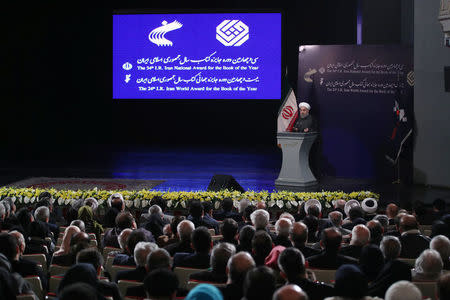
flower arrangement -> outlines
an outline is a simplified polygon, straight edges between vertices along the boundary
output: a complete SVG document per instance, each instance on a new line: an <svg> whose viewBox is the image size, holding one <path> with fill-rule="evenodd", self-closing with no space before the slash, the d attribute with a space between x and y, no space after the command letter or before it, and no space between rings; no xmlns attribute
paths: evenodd
<svg viewBox="0 0 450 300"><path fill-rule="evenodd" d="M150 205L151 200L159 197L166 200L168 209L185 209L191 200L207 201L211 201L216 209L218 209L222 200L226 198L231 198L234 202L234 206L237 207L241 199L247 199L254 204L261 201L265 202L268 208L291 209L296 207L309 199L316 199L320 201L323 207L330 208L333 200L342 199L346 200L355 199L361 201L366 198L374 198L379 201L379 195L369 191L357 191L349 193L345 193L341 191L303 192L293 192L283 191L275 192L262 191L258 192L252 191L241 192L225 190L219 191L167 191L167 192L147 190L123 190L117 191L93 189L87 190L69 190L41 189L2 187L0 190L0 200L9 197L17 204L24 205L28 205L37 202L38 196L45 191L51 193L53 202L60 206L71 205L75 200L93 197L97 199L99 205L106 205L109 198L113 193L121 193L125 199L125 203L128 208L144 208Z"/></svg>

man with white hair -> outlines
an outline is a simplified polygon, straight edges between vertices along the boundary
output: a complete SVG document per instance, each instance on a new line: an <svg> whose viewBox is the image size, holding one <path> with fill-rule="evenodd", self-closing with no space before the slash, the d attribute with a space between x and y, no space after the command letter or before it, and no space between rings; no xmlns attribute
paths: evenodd
<svg viewBox="0 0 450 300"><path fill-rule="evenodd" d="M351 231L342 227L343 219L343 214L339 211L335 210L337 211L333 211L328 214L329 221L333 227L335 227L342 235L343 236L349 235L351 232Z"/></svg>
<svg viewBox="0 0 450 300"><path fill-rule="evenodd" d="M109 207L104 217L103 223L103 227L107 228L111 228L115 226L115 220L117 215L125 209L125 202L123 197L122 194L118 193L113 193L108 200L108 205Z"/></svg>
<svg viewBox="0 0 450 300"><path fill-rule="evenodd" d="M50 226L49 222L50 216L50 211L48 207L44 206L41 206L36 209L34 213L34 217L35 221L39 221L43 223L45 225L46 231L47 229L46 235L52 239L53 243L55 243L55 241L58 237L57 232L53 226ZM57 230L59 231L58 227L56 227Z"/></svg>
<svg viewBox="0 0 450 300"><path fill-rule="evenodd" d="M429 249L425 249L416 260L414 269L412 271L412 277L413 281L433 281L438 279L442 272L443 263L439 253L437 251Z"/></svg>
<svg viewBox="0 0 450 300"><path fill-rule="evenodd" d="M442 235L438 235L433 238L430 243L430 249L436 250L440 255L443 262L443 269L446 270L450 270L450 241L446 236Z"/></svg>
<svg viewBox="0 0 450 300"><path fill-rule="evenodd" d="M240 299L243 297L243 288L244 282L247 272L255 267L255 262L251 255L248 252L242 251L230 257L228 261L226 270L228 278L226 286L220 288L225 300L229 300Z"/></svg>
<svg viewBox="0 0 450 300"><path fill-rule="evenodd" d="M404 281L399 281L395 283L391 286L389 288L386 292L386 294L384 298L386 300L402 300L406 299L411 300L420 300L422 299L422 295L420 290L412 283L408 281L402 280Z"/></svg>
<svg viewBox="0 0 450 300"><path fill-rule="evenodd" d="M360 224L353 227L352 232L351 240L349 245L340 249L340 254L358 259L359 259L361 252L362 248L369 243L370 237L370 232L368 228L364 225Z"/></svg>
<svg viewBox="0 0 450 300"><path fill-rule="evenodd" d="M261 230L263 230L267 232L273 240L276 238L276 235L270 231L267 227L269 224L270 215L269 214L266 210L262 209L257 209L250 215L251 221L256 231Z"/></svg>
<svg viewBox="0 0 450 300"><path fill-rule="evenodd" d="M179 241L168 245L163 249L167 250L172 257L177 253L182 253L180 252L189 253L193 253L193 250L191 246L191 235L195 228L194 224L188 220L182 220L177 226L177 234Z"/></svg>
<svg viewBox="0 0 450 300"><path fill-rule="evenodd" d="M24 237L19 231L14 230L14 231L9 232L10 235L16 238L17 241L16 254L13 261L11 261L12 272L16 272L23 277L32 276L39 276L42 285L44 289L47 287L47 276L44 275L41 268L39 268L36 262L22 258L24 253L26 245Z"/></svg>
<svg viewBox="0 0 450 300"><path fill-rule="evenodd" d="M294 284L287 284L289 285L285 285L277 290L274 294L272 299L275 300L308 300L308 297L304 291L298 286Z"/></svg>
<svg viewBox="0 0 450 300"><path fill-rule="evenodd" d="M117 272L115 282L117 282L120 280L133 280L142 282L147 274L146 265L148 255L159 248L155 243L149 242L138 242L135 247L133 256L136 264L136 268L132 270L126 270Z"/></svg>
<svg viewBox="0 0 450 300"><path fill-rule="evenodd" d="M296 121L292 131L297 132L305 133L312 132L316 131L316 123L314 119L309 113L311 109L311 106L306 102L301 102L299 105L299 116Z"/></svg>
<svg viewBox="0 0 450 300"><path fill-rule="evenodd" d="M226 269L229 258L236 253L236 249L234 245L226 242L223 242L216 245L211 252L210 263L212 269L191 274L189 279L194 280L210 282L217 283L227 283L227 278Z"/></svg>
<svg viewBox="0 0 450 300"><path fill-rule="evenodd" d="M149 211L149 218L147 222L144 227L144 228L152 233L156 240L159 236L163 235L163 229L164 227L167 223L163 220L164 215L162 210L161 207L155 204L150 207L148 213Z"/></svg>
<svg viewBox="0 0 450 300"><path fill-rule="evenodd" d="M276 236L273 240L274 245L277 246L292 247L292 244L289 238L290 231L292 227L292 221L286 218L280 218L275 224Z"/></svg>
<svg viewBox="0 0 450 300"><path fill-rule="evenodd" d="M369 295L383 298L388 288L394 283L401 280L411 281L411 269L410 265L398 259L401 252L401 244L399 239L394 236L384 236L380 244L380 249L382 252L385 259L385 264L374 281L369 285Z"/></svg>

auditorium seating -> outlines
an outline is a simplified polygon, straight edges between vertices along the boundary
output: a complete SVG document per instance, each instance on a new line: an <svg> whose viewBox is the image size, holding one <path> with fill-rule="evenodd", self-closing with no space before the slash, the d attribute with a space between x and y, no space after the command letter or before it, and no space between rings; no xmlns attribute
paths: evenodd
<svg viewBox="0 0 450 300"><path fill-rule="evenodd" d="M114 281L116 277L117 272L125 270L133 270L136 268L133 266L126 266L116 265L112 265L110 270L109 272L111 279L112 280Z"/></svg>
<svg viewBox="0 0 450 300"><path fill-rule="evenodd" d="M41 281L39 277L40 276L28 276L24 278L30 285L33 291L40 300L43 300L44 298L44 292Z"/></svg>
<svg viewBox="0 0 450 300"><path fill-rule="evenodd" d="M334 282L336 270L318 269L307 269L312 272L313 272L317 281L326 283L330 284Z"/></svg>
<svg viewBox="0 0 450 300"><path fill-rule="evenodd" d="M109 253L115 251L121 251L121 249L120 248L108 247L104 247L103 249L103 253L102 253L105 260L106 260L106 257L107 259Z"/></svg>
<svg viewBox="0 0 450 300"><path fill-rule="evenodd" d="M417 282L413 281L413 284L417 286L421 292L422 294L423 299L429 298L433 300L436 299L437 291L437 287L436 282L433 281L429 282Z"/></svg>
<svg viewBox="0 0 450 300"><path fill-rule="evenodd" d="M193 280L189 280L187 284L187 289L190 290L192 289L199 284L203 283L210 284L219 288L221 287L225 287L226 285L226 283L220 284L222 283L216 283L203 281Z"/></svg>
<svg viewBox="0 0 450 300"><path fill-rule="evenodd" d="M142 285L142 282L134 280L120 280L119 279L118 284L119 291L123 298L126 294L127 288L129 287Z"/></svg>
<svg viewBox="0 0 450 300"><path fill-rule="evenodd" d="M43 254L26 254L21 256L23 257L21 258L36 262L39 266L40 264L45 275L47 272L47 263L46 256Z"/></svg>
<svg viewBox="0 0 450 300"><path fill-rule="evenodd" d="M189 276L194 273L200 272L201 271L205 271L206 269L185 268L182 267L176 267L175 269L174 267L174 272L177 276L179 280L179 287L182 288L187 288L187 285L189 280Z"/></svg>
<svg viewBox="0 0 450 300"><path fill-rule="evenodd" d="M51 264L49 270L50 276L54 276L62 274L63 274L71 267L57 265L53 264Z"/></svg>
<svg viewBox="0 0 450 300"><path fill-rule="evenodd" d="M20 294L22 295L17 295L16 298L18 300L35 300L35 299L34 295L30 294Z"/></svg>

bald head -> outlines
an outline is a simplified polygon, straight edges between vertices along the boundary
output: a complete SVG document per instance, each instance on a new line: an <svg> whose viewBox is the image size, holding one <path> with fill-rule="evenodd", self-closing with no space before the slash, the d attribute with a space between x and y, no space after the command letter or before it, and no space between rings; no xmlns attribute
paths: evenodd
<svg viewBox="0 0 450 300"><path fill-rule="evenodd" d="M360 224L355 226L352 230L352 235L350 243L350 245L364 246L365 245L369 242L370 238L370 232L368 228L364 225Z"/></svg>
<svg viewBox="0 0 450 300"><path fill-rule="evenodd" d="M308 229L306 225L302 222L297 222L293 223L290 235L290 238L292 242L295 246L304 245L307 241L308 233Z"/></svg>
<svg viewBox="0 0 450 300"><path fill-rule="evenodd" d="M251 269L255 267L255 262L251 255L247 252L239 252L231 257L228 261L227 268L228 274L228 278L229 282L238 283L243 283L246 273Z"/></svg>
<svg viewBox="0 0 450 300"><path fill-rule="evenodd" d="M180 222L177 227L177 232L180 239L180 240L184 241L186 240L190 240L190 237L195 228L194 224L190 221L188 220L184 220Z"/></svg>
<svg viewBox="0 0 450 300"><path fill-rule="evenodd" d="M289 219L285 218L281 218L276 222L275 227L277 235L281 235L287 237L289 236L290 228L291 230L292 223Z"/></svg>
<svg viewBox="0 0 450 300"><path fill-rule="evenodd" d="M341 244L342 240L342 236L340 232L334 228L327 228L323 230L321 238L321 243L327 252L333 252L338 250Z"/></svg>
<svg viewBox="0 0 450 300"><path fill-rule="evenodd" d="M256 206L257 209L266 209L266 205L265 202L261 201L259 201Z"/></svg>
<svg viewBox="0 0 450 300"><path fill-rule="evenodd" d="M304 291L297 285L293 284L288 284L290 285L285 285L277 290L274 294L272 299L275 300L308 300L308 297Z"/></svg>
<svg viewBox="0 0 450 300"><path fill-rule="evenodd" d="M335 208L337 209L341 209L343 210L345 206L346 202L346 201L342 199L338 199L335 203Z"/></svg>
<svg viewBox="0 0 450 300"><path fill-rule="evenodd" d="M330 222L336 227L340 227L342 223L343 214L341 212L337 211L332 211L334 212L330 212L328 215Z"/></svg>
<svg viewBox="0 0 450 300"><path fill-rule="evenodd" d="M405 214L405 215L401 217L399 225L399 230L401 233L406 231L414 229L418 229L418 223L415 216L407 214Z"/></svg>
<svg viewBox="0 0 450 300"><path fill-rule="evenodd" d="M396 204L392 203L389 203L386 209L386 214L390 219L395 218L395 217L398 213L399 208L398 207Z"/></svg>
<svg viewBox="0 0 450 300"><path fill-rule="evenodd" d="M367 227L370 231L370 239L371 243L378 244L381 240L383 236L384 230L381 224L378 220L370 220L366 225Z"/></svg>

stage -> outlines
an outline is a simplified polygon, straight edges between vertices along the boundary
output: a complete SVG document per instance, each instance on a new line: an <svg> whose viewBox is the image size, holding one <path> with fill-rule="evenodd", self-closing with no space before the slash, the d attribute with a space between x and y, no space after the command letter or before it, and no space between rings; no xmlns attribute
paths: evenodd
<svg viewBox="0 0 450 300"><path fill-rule="evenodd" d="M243 147L211 146L123 147L119 146L88 148L82 149L75 147L58 151L54 149L45 153L35 153L27 156L27 160L22 159L19 153L2 162L1 167L0 185L6 185L18 181L34 177L77 178L96 178L125 180L145 180L157 182L152 190L165 191L197 191L206 190L211 179L214 174L223 174L232 175L245 190L262 191L278 191L274 183L279 173L281 165L281 150L275 145L271 147ZM450 198L450 190L436 187L416 186L406 186L401 184L381 183L370 179L352 178L341 178L319 175L319 184L310 191L333 191L340 190L346 192L365 190L373 191L381 195L380 203L383 207L388 202L395 202L408 209L413 201L422 200L429 205L437 197Z"/></svg>

